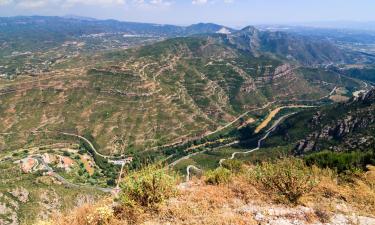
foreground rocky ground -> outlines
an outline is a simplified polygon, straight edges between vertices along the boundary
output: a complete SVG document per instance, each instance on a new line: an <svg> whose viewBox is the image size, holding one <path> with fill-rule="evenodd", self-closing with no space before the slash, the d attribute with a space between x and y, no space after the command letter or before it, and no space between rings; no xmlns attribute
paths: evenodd
<svg viewBox="0 0 375 225"><path fill-rule="evenodd" d="M156 208L151 209L140 208L124 209L118 201L114 203L112 199L107 199L94 205L86 205L74 210L66 215L56 215L51 221L38 223L38 225L56 224L60 225L107 224L365 224L375 224L375 168L370 166L368 171L360 174L347 176L339 176L330 170L317 169L316 174L319 181L312 190L304 195L294 204L288 202L277 193L266 188L257 181L251 180L251 176L246 173L232 176L229 182L213 185L207 184L207 178L196 179L187 183L182 183L177 186L178 194L170 198Z"/></svg>

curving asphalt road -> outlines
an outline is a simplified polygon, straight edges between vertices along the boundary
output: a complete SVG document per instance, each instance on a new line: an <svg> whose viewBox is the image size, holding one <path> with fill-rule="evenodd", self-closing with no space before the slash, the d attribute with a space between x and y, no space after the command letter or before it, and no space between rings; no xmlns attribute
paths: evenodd
<svg viewBox="0 0 375 225"><path fill-rule="evenodd" d="M97 151L97 150L94 146L89 140L82 136L75 134L67 133L63 132L59 132L62 134L67 136L71 136L76 137L86 142L92 149L95 153L95 154L100 156L106 159L117 160L123 159L123 158L127 156L124 154L117 157L115 157L108 155L104 155Z"/></svg>
<svg viewBox="0 0 375 225"><path fill-rule="evenodd" d="M232 153L231 157L229 158L230 160L234 159L236 155L241 154L247 154L251 153L255 151L258 151L261 147L262 142L267 139L271 132L272 133L282 121L288 117L292 116L293 115L297 113L291 113L286 115L285 115L281 117L277 120L275 122L271 128L267 130L265 135L260 139L258 140L257 147L248 151L244 152L236 152ZM219 161L219 165L222 166L222 163L226 160L228 159L224 158Z"/></svg>
<svg viewBox="0 0 375 225"><path fill-rule="evenodd" d="M272 126L272 127L267 130L265 135L260 139L258 140L258 144L256 148L250 150L245 152L235 152L231 155L230 159L234 159L236 155L241 154L247 154L251 153L255 151L258 151L261 147L262 142L267 139L269 135L273 132L282 121L288 117L292 116L293 115L297 113L295 112L296 113L291 113L283 116L276 120ZM186 181L189 181L190 179L190 169L193 168L201 171L202 170L193 165L189 165L187 168L187 172ZM219 161L219 165L221 166L224 161L227 160L229 160L226 158L224 158ZM310 108L313 106L298 106L301 107L306 107Z"/></svg>
<svg viewBox="0 0 375 225"><path fill-rule="evenodd" d="M72 183L60 175L55 172L54 171L43 159L42 156L37 155L37 156L32 157L35 159L42 165L45 167L50 174L50 175L54 177L66 186L73 188L90 188L104 192L109 193L113 192L114 189L112 188L105 188L92 186L86 185L80 185Z"/></svg>

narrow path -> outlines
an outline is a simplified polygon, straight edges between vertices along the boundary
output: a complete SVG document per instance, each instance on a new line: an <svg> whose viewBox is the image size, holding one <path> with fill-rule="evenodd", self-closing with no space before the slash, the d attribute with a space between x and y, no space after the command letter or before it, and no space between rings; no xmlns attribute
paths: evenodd
<svg viewBox="0 0 375 225"><path fill-rule="evenodd" d="M227 128L232 125L239 120L251 112L254 112L268 108L271 104L276 103L274 102L270 102L259 108L254 109L246 112L241 115L234 120L230 122L224 126L219 128L216 130L206 134L203 136L198 139L202 139L209 136L210 135L217 133ZM165 145L157 147L156 148L155 146L153 150L157 150L157 148L162 147L170 147L174 146L177 147L185 144L189 141L186 141L184 142L176 143L176 145L172 144ZM174 162L170 164L169 165L169 166L173 166L177 164L179 162ZM193 154L189 156L192 156L196 154L196 153ZM187 155L183 158L186 159ZM172 155L168 156L170 157L174 156ZM176 161L181 161L181 159L180 159ZM190 141L192 140L188 140ZM190 148L192 148L191 146Z"/></svg>
<svg viewBox="0 0 375 225"><path fill-rule="evenodd" d="M190 178L190 169L194 169L198 171L202 171L202 170L193 165L189 165L186 170L187 173L186 178L186 182L189 182Z"/></svg>
<svg viewBox="0 0 375 225"><path fill-rule="evenodd" d="M275 129L284 119L293 115L297 113L291 113L281 117L277 120L275 122L272 126L272 127L267 130L265 135L260 139L258 140L258 144L256 148L250 150L245 152L234 152L230 158L229 159L234 159L236 155L241 154L247 154L251 153L260 149L261 147L262 142L268 138L268 137ZM317 106L301 105L290 105L292 106L288 106L278 107L282 109L289 108L313 108ZM187 156L174 162L173 164L176 165L176 164L184 159L187 159L191 157L192 155L188 155L190 156ZM228 159L225 158L219 161L219 162L220 167L224 161ZM188 173L186 179L187 180L191 179L190 178L190 173ZM194 154L195 156L196 155L203 152L198 152ZM281 110L278 110L278 111L273 117L277 115L277 113ZM191 167L188 166L189 170Z"/></svg>
<svg viewBox="0 0 375 225"><path fill-rule="evenodd" d="M272 133L282 121L288 117L289 117L293 115L297 113L291 113L286 115L285 115L281 117L277 120L275 122L271 128L267 130L265 135L260 139L258 140L257 147L248 151L244 152L236 152L232 153L231 157L229 158L230 160L235 159L235 156L239 154L247 154L251 153L255 151L258 151L261 147L262 142L267 139L271 132ZM219 161L220 167L224 161L228 159L226 159L224 158Z"/></svg>
<svg viewBox="0 0 375 225"><path fill-rule="evenodd" d="M279 107L270 112L270 113L267 117L255 130L255 134L259 133L261 130L268 126L268 125L277 114L283 109L302 108L312 108L317 106L301 105L291 105L289 106L285 106ZM332 94L334 92L333 90Z"/></svg>
<svg viewBox="0 0 375 225"><path fill-rule="evenodd" d="M251 153L260 149L261 147L262 142L267 139L271 132L272 133L282 121L288 117L292 116L293 115L297 113L291 113L281 117L276 121L275 122L272 127L267 130L265 135L260 139L258 141L257 147L248 151L244 152L234 152L229 159L234 159L236 155L241 154L247 154ZM193 168L198 170L200 171L202 170L193 165L189 165L187 168L186 182L188 182L190 179L190 169ZM219 163L220 167L224 161L228 159L226 158L222 158L224 159L220 159ZM177 163L182 160L182 159L176 161ZM198 152L201 153L203 152Z"/></svg>
<svg viewBox="0 0 375 225"><path fill-rule="evenodd" d="M254 109L249 111L247 111L241 115L236 118L234 119L236 120L234 120L222 127L221 127L214 131L206 134L205 137L206 137L213 134L217 133L227 128L232 125L236 122L240 120L240 119L244 117L251 112L253 112L261 110L268 108L271 104L275 103L275 101L271 102L269 102L263 106L259 108Z"/></svg>
<svg viewBox="0 0 375 225"><path fill-rule="evenodd" d="M43 159L41 156L34 156L36 157L32 157L35 159L46 168L50 175L54 177L62 183L67 186L73 188L90 188L107 193L112 193L114 189L112 188L105 188L93 186L85 185L80 185L72 183L60 175L55 172Z"/></svg>
<svg viewBox="0 0 375 225"><path fill-rule="evenodd" d="M95 153L95 154L100 156L106 159L114 159L112 160L120 159L126 156L127 155L121 155L117 157L115 157L108 155L104 155L98 152L96 148L94 146L89 140L82 136L76 134L72 134L63 132L60 133L64 135L76 137L86 142L91 148Z"/></svg>
<svg viewBox="0 0 375 225"><path fill-rule="evenodd" d="M203 150L205 151L202 151L190 154L179 159L175 161L168 165L169 167L173 167L179 163L180 162L184 160L188 159L193 156L197 155L201 153L204 153L208 150Z"/></svg>

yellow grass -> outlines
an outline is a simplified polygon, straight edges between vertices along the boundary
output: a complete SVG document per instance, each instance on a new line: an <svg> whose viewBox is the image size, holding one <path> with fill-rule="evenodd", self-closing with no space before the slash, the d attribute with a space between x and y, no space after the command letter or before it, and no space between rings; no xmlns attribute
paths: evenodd
<svg viewBox="0 0 375 225"><path fill-rule="evenodd" d="M341 95L333 95L329 97L331 98L330 99L335 102L345 102L349 100L349 97L348 97Z"/></svg>
<svg viewBox="0 0 375 225"><path fill-rule="evenodd" d="M244 124L237 128L240 129L244 127L255 122L256 120L253 118L249 118Z"/></svg>
<svg viewBox="0 0 375 225"><path fill-rule="evenodd" d="M257 134L258 133L268 125L276 115L280 112L281 108L282 107L279 107L277 108L270 112L270 113L264 121L255 129L255 133Z"/></svg>
<svg viewBox="0 0 375 225"><path fill-rule="evenodd" d="M55 216L50 222L42 225L63 225L136 224L242 224L260 224L256 214L262 213L272 223L272 218L281 218L286 220L295 221L301 224L332 223L331 219L336 215L341 214L349 217L353 214L375 218L375 167L369 167L370 171L353 177L353 182L340 182L339 177L331 170L323 170L316 168L320 183L309 193L302 197L300 206L295 206L279 203L277 194L264 189L253 180L251 181L246 173L235 176L229 184L215 186L205 184L204 178L193 181L179 186L179 196L170 199L159 207L158 210L144 210L130 209L123 206L115 206L111 211L112 201L108 200L103 201L94 206L86 205L64 215ZM253 170L248 166L247 171ZM277 215L272 215L275 211Z"/></svg>

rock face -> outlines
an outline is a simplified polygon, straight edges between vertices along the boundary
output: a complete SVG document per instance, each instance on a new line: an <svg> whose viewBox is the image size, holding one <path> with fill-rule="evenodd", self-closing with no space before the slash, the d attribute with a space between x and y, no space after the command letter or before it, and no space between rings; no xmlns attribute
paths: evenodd
<svg viewBox="0 0 375 225"><path fill-rule="evenodd" d="M15 200L7 193L1 193L0 191L0 224L3 225L19 225L19 220L17 212L18 211L20 206L19 202Z"/></svg>
<svg viewBox="0 0 375 225"><path fill-rule="evenodd" d="M330 42L325 42L304 37L293 35L283 32L275 32L259 30L251 26L248 26L241 30L224 36L224 42L237 47L237 48L250 53L254 56L257 57L265 52L285 57L287 59L295 61L305 65L324 64L328 64L334 62L338 63L350 61L350 57L347 56L345 52L339 49Z"/></svg>
<svg viewBox="0 0 375 225"><path fill-rule="evenodd" d="M11 191L10 193L22 203L26 203L29 199L29 191L26 189L22 187L18 188L17 188Z"/></svg>
<svg viewBox="0 0 375 225"><path fill-rule="evenodd" d="M258 72L262 71L264 69L264 71L262 75L257 77L255 81L255 85L261 87L268 84L273 83L273 85L277 86L279 81L292 80L296 75L294 71L295 71L295 67L289 64L283 64L277 67L273 67L272 65L265 66L265 68L259 66L258 68Z"/></svg>
<svg viewBox="0 0 375 225"><path fill-rule="evenodd" d="M313 151L318 151L323 149L321 148L329 148L334 151L353 150L365 150L375 144L375 139L374 135L375 129L375 90L371 90L363 96L339 107L345 108L345 114L341 115L337 115L338 119L334 120L327 120L327 112L317 112L312 118L309 123L309 128L314 131L305 138L298 142L295 148L295 154L300 155Z"/></svg>

